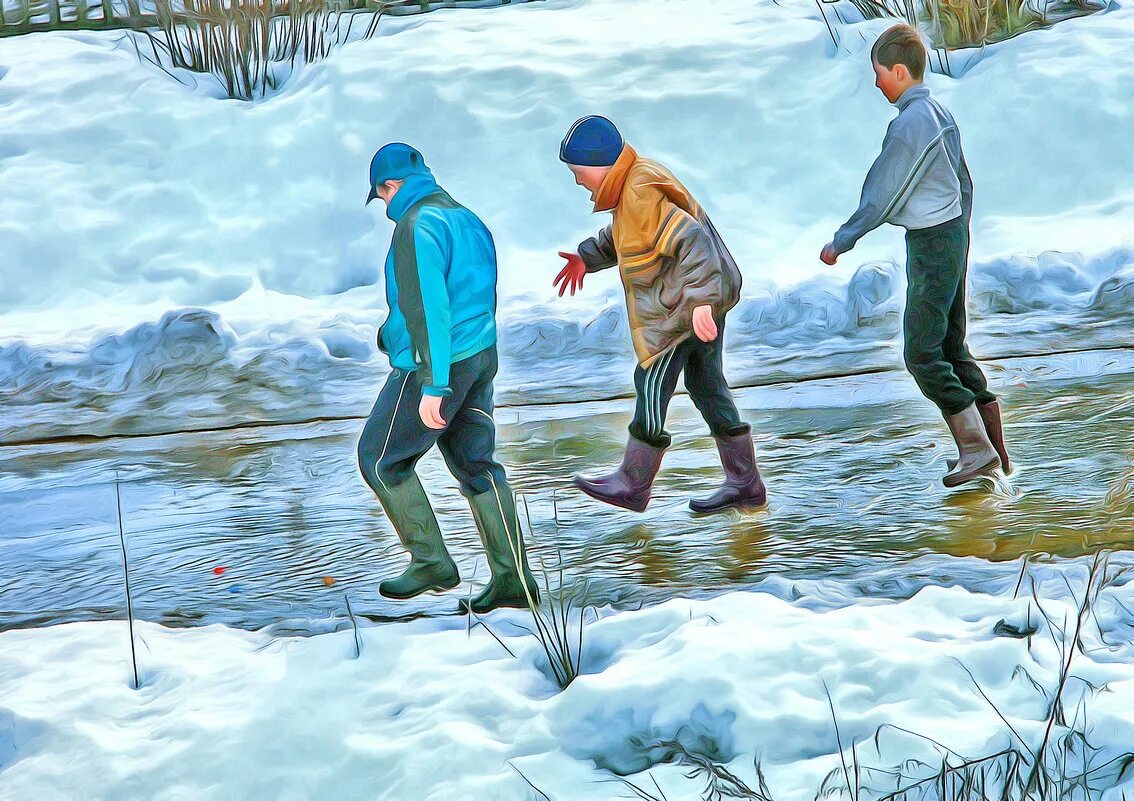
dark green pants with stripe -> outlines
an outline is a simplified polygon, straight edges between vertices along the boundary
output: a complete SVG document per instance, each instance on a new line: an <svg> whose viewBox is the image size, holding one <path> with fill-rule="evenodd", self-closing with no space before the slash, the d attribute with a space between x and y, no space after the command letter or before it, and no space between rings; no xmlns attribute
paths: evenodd
<svg viewBox="0 0 1134 801"><path fill-rule="evenodd" d="M668 448L672 439L664 427L669 404L676 389L678 379L684 372L684 383L691 398L715 437L730 437L750 432L750 427L741 420L723 372L724 318L717 320L718 334L715 340L707 343L692 335L653 361L648 368L637 367L635 371L636 406L629 430L633 438L657 448Z"/></svg>
<svg viewBox="0 0 1134 801"><path fill-rule="evenodd" d="M422 395L419 373L396 369L389 375L365 425L358 446L359 467L367 483L381 496L386 488L399 485L410 477L417 463L436 443L450 471L459 482L462 494L469 498L495 489L503 493L507 487L505 471L494 456L496 435L493 417L493 380L498 368L496 348L492 347L452 365L450 383L453 393L442 401L441 415L449 423L444 430L430 429L421 421L418 410Z"/></svg>
<svg viewBox="0 0 1134 801"><path fill-rule="evenodd" d="M943 414L951 416L962 411L975 401L985 403L997 399L988 389L987 380L966 344L967 311L966 306L966 290L969 241L968 218L963 215L953 220L930 228L908 231L906 235L908 288L903 325L905 364L925 396L939 407Z"/></svg>

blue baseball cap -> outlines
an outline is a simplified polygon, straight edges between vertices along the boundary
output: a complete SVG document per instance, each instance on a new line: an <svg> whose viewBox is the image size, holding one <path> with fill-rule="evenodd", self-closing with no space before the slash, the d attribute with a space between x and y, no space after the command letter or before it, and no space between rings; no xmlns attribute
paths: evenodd
<svg viewBox="0 0 1134 801"><path fill-rule="evenodd" d="M387 144L378 150L372 159L370 166L370 192L366 204L378 197L377 187L391 180L402 180L414 174L431 174L420 152L407 144L395 142Z"/></svg>

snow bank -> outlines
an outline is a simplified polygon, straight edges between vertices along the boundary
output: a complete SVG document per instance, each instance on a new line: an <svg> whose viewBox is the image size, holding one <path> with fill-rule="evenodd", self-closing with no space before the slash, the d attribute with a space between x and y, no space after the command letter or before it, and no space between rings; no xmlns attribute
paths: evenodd
<svg viewBox="0 0 1134 801"><path fill-rule="evenodd" d="M150 433L265 421L286 422L365 414L388 367L374 345L375 324L362 314L345 314L329 319L251 325L240 334L215 311L193 308L167 312L159 320L96 338L88 344L0 344L0 402L10 411L0 422L0 442L73 434ZM748 294L728 322L729 372L734 383L758 383L859 370L900 367L900 315L905 279L895 264L873 263L861 267L846 284L823 276L783 290L772 285ZM1061 253L999 259L975 266L972 279L973 339L976 352L987 358L1033 352L1134 344L1129 333L1134 322L1134 249L1118 249L1093 260ZM632 390L630 379L633 366L623 308L620 300L592 317L578 319L547 304L501 321L502 372L498 381L498 401L505 403L550 403L607 397Z"/></svg>
<svg viewBox="0 0 1134 801"><path fill-rule="evenodd" d="M651 0L554 0L495 9L448 11L384 22L379 38L352 44L295 77L279 95L257 104L222 100L140 63L123 33L45 34L0 40L0 394L18 413L5 416L0 436L159 430L188 411L194 423L227 424L257 417L285 420L365 409L383 369L373 359L373 327L383 314L379 269L391 228L379 211L362 207L369 156L392 138L417 143L453 195L484 216L499 243L505 356L500 386L509 401L574 399L628 389L629 353L615 274L592 277L581 298L552 299L556 253L603 225L556 157L559 138L575 117L595 111L612 115L639 149L672 165L709 209L746 274L746 302L731 321L734 379L748 381L896 364L893 342L903 245L897 230L874 233L830 272L817 262L817 251L849 211L892 111L872 86L867 49L880 21L847 26L836 49L814 5L721 0L699 9ZM1112 344L1129 325L1134 214L1134 156L1125 133L1134 126L1134 8L1126 4L999 45L957 81L934 74L930 83L960 120L976 181L974 313L1007 350ZM200 409L181 391L196 382L206 389ZM211 334L209 326L229 327L236 338ZM155 366L175 348L169 371Z"/></svg>
<svg viewBox="0 0 1134 801"><path fill-rule="evenodd" d="M0 706L0 799L110 797L118 799L325 798L406 801L525 798L525 786L508 761L554 799L626 798L614 775L629 775L642 787L648 771L672 797L693 797L695 787L653 742L670 738L728 765L750 782L752 755L759 750L775 799L810 799L839 759L823 684L830 686L844 742L858 741L864 764L889 767L932 750L925 742L885 729L875 750L870 738L886 724L920 732L969 757L1010 746L1003 725L963 672L966 667L1024 738L1039 737L1047 705L1016 666L1049 687L1060 659L1033 603L951 589L927 588L907 601L853 605L820 613L761 593L736 593L705 602L673 601L645 611L609 614L588 629L585 675L561 693L547 680L537 645L517 628L524 616L495 614L488 622L517 658L479 628L468 635L459 619L432 620L362 629L363 655L356 659L350 630L303 639L279 639L213 626L182 631L139 625L143 689L130 690L125 623L82 623L0 633L0 675L6 692ZM1105 698L1089 705L1099 764L1134 745L1134 670L1129 586L1108 590L1095 609L1108 644L1089 635L1087 655L1077 655L1069 702L1089 683L1109 687ZM1041 624L1031 640L993 634L1001 622ZM1067 597L1044 602L1052 620L1075 615Z"/></svg>

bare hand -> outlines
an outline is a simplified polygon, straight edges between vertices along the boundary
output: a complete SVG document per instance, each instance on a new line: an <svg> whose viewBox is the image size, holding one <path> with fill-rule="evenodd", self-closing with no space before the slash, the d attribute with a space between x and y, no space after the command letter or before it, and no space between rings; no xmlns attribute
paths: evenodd
<svg viewBox="0 0 1134 801"><path fill-rule="evenodd" d="M569 290L572 297L577 290L581 290L586 272L586 266L582 259L577 253L560 251L558 255L567 260L566 265L553 281L553 285L559 287L559 297L563 296L565 291Z"/></svg>
<svg viewBox="0 0 1134 801"><path fill-rule="evenodd" d="M823 247L820 256L821 261L828 265L835 265L839 255L835 248L833 243L829 243Z"/></svg>
<svg viewBox="0 0 1134 801"><path fill-rule="evenodd" d="M445 428L447 424L441 415L442 397L427 395L423 395L419 405L419 415L424 425L431 429L437 430Z"/></svg>
<svg viewBox="0 0 1134 801"><path fill-rule="evenodd" d="M710 342L715 340L718 335L718 328L713 317L712 307L709 305L703 305L695 308L693 314L693 326L696 336L701 340L705 342Z"/></svg>

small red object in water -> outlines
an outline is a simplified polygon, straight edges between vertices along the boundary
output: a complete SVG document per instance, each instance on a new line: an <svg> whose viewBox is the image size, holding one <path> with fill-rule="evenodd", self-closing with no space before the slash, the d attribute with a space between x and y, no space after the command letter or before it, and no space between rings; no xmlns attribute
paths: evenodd
<svg viewBox="0 0 1134 801"><path fill-rule="evenodd" d="M226 567L222 566L218 566L213 569L213 573L218 576L223 574L227 569Z"/></svg>
<svg viewBox="0 0 1134 801"><path fill-rule="evenodd" d="M336 581L333 577L329 576L323 576L323 583L329 587L333 585Z"/></svg>

